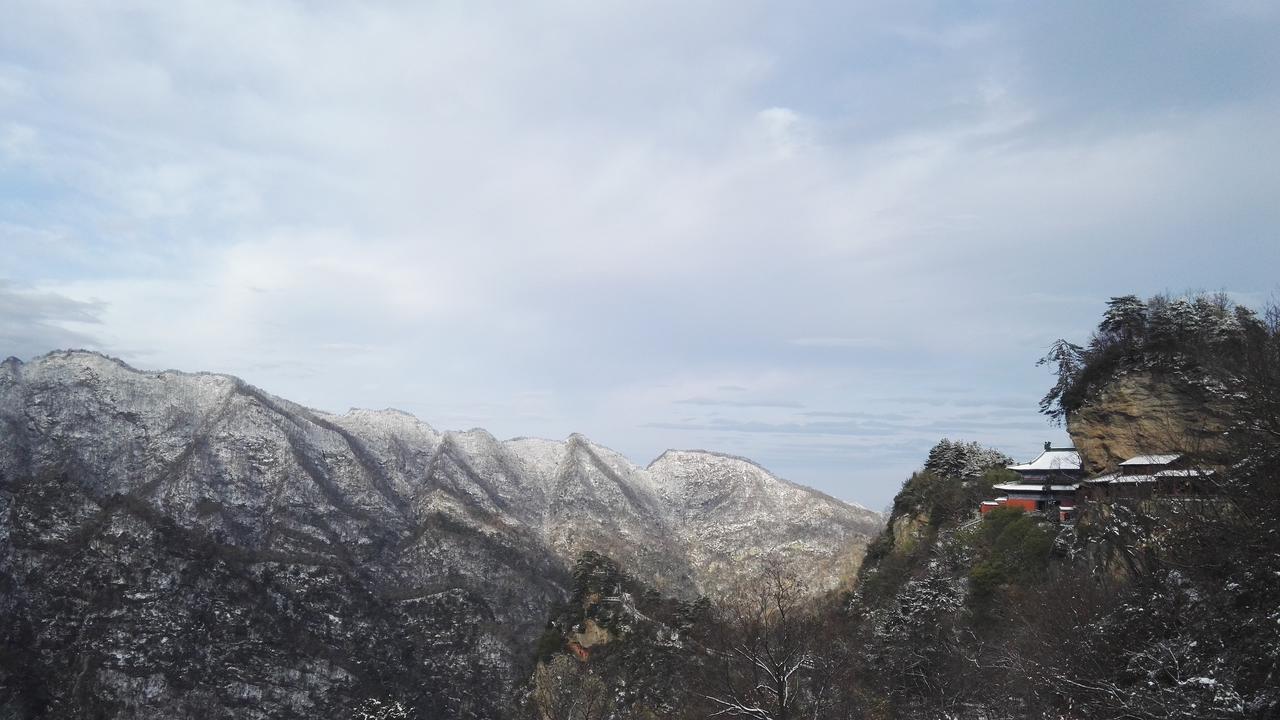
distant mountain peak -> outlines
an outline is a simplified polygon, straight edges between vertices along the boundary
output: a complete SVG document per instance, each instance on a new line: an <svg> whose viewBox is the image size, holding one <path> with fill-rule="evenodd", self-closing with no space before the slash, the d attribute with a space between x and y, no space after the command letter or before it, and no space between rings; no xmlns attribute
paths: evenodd
<svg viewBox="0 0 1280 720"><path fill-rule="evenodd" d="M53 607L107 577L130 597L169 597L183 588L155 583L191 572L193 551L230 575L201 576L184 603L198 604L213 596L224 606L282 623L261 597L289 598L291 621L323 627L345 614L368 627L428 633L414 641L441 657L467 657L501 675L516 666L553 604L565 598L568 569L581 552L591 550L613 557L629 572L662 591L687 597L723 592L748 576L754 563L779 553L793 559L814 592L835 588L853 577L866 544L879 531L883 518L774 476L748 459L700 450L669 450L645 468L575 432L562 441L528 438L499 441L484 429L441 432L403 411L353 409L337 416L280 399L227 374L140 371L98 352L62 351L0 368L0 504L18 524L0 534L0 558L11 558L23 607ZM330 628L299 647L273 682L291 683L287 673L361 644ZM147 652L85 645L72 652L134 653L137 676L160 677ZM87 681L97 694L123 693L115 674ZM164 685L150 701L179 702L186 688ZM446 646L460 627L481 635L463 647ZM437 667L437 676L466 684L456 663ZM299 687L341 687L344 680L310 678ZM374 669L383 661L360 646L357 660ZM227 689L228 707L249 689ZM174 703L159 715L183 716L183 706ZM31 627L52 627L43 616L32 616ZM147 605L148 617L164 615L166 607ZM151 637L137 624L125 636ZM434 608L424 616L410 601ZM276 668L265 655L253 662ZM227 669L209 667L210 678Z"/></svg>

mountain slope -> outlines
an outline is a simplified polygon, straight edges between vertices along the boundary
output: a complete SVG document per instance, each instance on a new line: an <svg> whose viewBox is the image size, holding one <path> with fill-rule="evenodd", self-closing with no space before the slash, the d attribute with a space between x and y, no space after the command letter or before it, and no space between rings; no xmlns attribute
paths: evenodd
<svg viewBox="0 0 1280 720"><path fill-rule="evenodd" d="M399 411L318 412L275 397L230 376L137 371L113 359L86 352L58 352L24 364L11 358L0 367L0 610L9 618L0 670L0 706L81 718L102 709L135 717L182 717L198 706L209 717L340 717L368 697L397 699L430 715L500 717L548 610L566 595L568 565L583 550L606 552L653 585L686 597L727 587L746 560L779 550L805 564L815 591L835 586L853 567L880 516L784 482L743 461L697 452L667 453L646 470L576 434L563 442L523 439L499 441L484 431L441 432Z"/></svg>
<svg viewBox="0 0 1280 720"><path fill-rule="evenodd" d="M0 507L5 519L0 570L9 644L22 652L4 659L6 702L27 712L86 718L100 711L134 717L214 717L341 716L366 696L393 696L428 711L458 716L498 714L532 631L529 620L562 595L563 570L525 526L502 511L469 499L466 474L446 465L424 474L428 459L447 445L431 429L393 417L334 419L267 395L231 377L137 372L104 357L75 353L52 355L27 365L7 362L0 377Z"/></svg>
<svg viewBox="0 0 1280 720"><path fill-rule="evenodd" d="M859 508L852 512L847 504L803 487L779 480L747 459L702 451L667 451L648 467L664 502L675 510L677 531L688 550L691 565L699 569L703 592L726 591L742 578L742 571L769 554L792 560L802 578L814 590L829 590L851 579L861 560L866 543L850 544L846 539L879 531L879 515Z"/></svg>

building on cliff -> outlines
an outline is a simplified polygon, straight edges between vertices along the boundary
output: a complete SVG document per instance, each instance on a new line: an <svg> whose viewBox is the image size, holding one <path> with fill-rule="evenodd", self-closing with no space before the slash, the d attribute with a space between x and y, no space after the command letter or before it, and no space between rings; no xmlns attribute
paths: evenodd
<svg viewBox="0 0 1280 720"><path fill-rule="evenodd" d="M993 489L1004 495L979 504L979 513L985 514L1000 506L1018 507L1028 512L1038 512L1062 522L1075 520L1079 506L1089 502L1107 503L1114 500L1147 498L1154 496L1198 496L1211 492L1212 471L1191 466L1186 456L1178 454L1139 455L1120 462L1115 470L1087 479L1079 452L1074 448L1055 448L1045 442L1044 452L1032 462L1007 467L1019 475L1017 482L993 485Z"/></svg>
<svg viewBox="0 0 1280 720"><path fill-rule="evenodd" d="M1019 507L1029 512L1042 512L1061 521L1073 520L1075 516L1077 492L1085 474L1079 452L1073 447L1054 447L1046 441L1042 453L1032 461L1007 467L1018 475L1018 482L999 484L992 487L1005 495L980 503L979 512L984 514L999 506Z"/></svg>
<svg viewBox="0 0 1280 720"><path fill-rule="evenodd" d="M1096 476L1084 482L1081 489L1081 499L1087 501L1105 501L1124 498L1143 498L1158 494L1174 496L1196 495L1205 494L1213 471L1191 467L1185 456L1178 454L1158 454L1154 455L1140 455L1121 462L1115 471Z"/></svg>

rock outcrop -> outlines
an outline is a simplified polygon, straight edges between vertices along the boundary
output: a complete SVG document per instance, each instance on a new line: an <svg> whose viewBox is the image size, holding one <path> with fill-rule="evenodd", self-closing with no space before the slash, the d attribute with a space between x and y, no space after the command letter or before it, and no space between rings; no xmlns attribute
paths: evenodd
<svg viewBox="0 0 1280 720"><path fill-rule="evenodd" d="M1082 406L1067 414L1067 429L1089 472L1098 473L1114 468L1118 463L1137 455L1175 452L1199 454L1215 447L1226 427L1226 417L1210 391L1181 377L1151 370L1131 369L1112 378Z"/></svg>
<svg viewBox="0 0 1280 720"><path fill-rule="evenodd" d="M500 441L483 431L443 432L397 411L355 411L337 416L298 406L225 375L137 371L114 359L86 352L57 352L24 364L12 359L0 365L0 617L0 716L277 718L344 717L367 700L402 703L424 717L503 717L550 607L567 597L568 566L584 550L602 551L654 586L685 598L729 586L752 558L777 551L802 562L814 591L835 587L854 571L863 547L883 522L879 515L777 479L749 462L700 452L669 453L644 469L576 434L563 442L523 439Z"/></svg>

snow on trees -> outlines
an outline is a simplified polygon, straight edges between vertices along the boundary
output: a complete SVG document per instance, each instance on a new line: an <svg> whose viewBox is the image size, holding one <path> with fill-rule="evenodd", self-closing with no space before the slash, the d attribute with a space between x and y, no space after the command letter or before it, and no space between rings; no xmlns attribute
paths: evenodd
<svg viewBox="0 0 1280 720"><path fill-rule="evenodd" d="M1002 467L1013 462L1008 456L996 450L982 447L975 441L966 442L954 441L944 438L930 450L923 470L941 477L956 478L969 478L978 476L992 467Z"/></svg>

